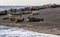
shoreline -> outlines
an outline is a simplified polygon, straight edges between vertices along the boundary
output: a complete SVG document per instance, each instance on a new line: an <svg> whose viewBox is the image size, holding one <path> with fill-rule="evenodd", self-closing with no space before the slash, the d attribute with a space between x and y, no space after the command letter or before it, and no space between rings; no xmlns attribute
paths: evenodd
<svg viewBox="0 0 60 37"><path fill-rule="evenodd" d="M23 22L17 23L12 22L14 23L10 22L3 22L5 23L1 22L0 21L0 25L4 26L15 27L21 28L32 31L36 32L43 33L51 34L60 35L60 31L59 28L55 27L57 28L51 27L51 25L47 26L46 23L44 27L44 25L38 25L36 24L40 22L36 22L32 23L34 22L27 22L29 23L25 22L27 23Z"/></svg>
<svg viewBox="0 0 60 37"><path fill-rule="evenodd" d="M7 26L15 27L24 28L24 29L36 32L43 33L53 34L60 35L60 8L52 8L54 9L51 8L49 9L45 9L37 11L40 12L40 15L37 17L45 19L42 23L42 21L40 22L27 22L23 21L25 22L14 23L13 21L5 20L1 20L1 18L8 17L3 15L4 16L0 16L0 25ZM24 15L24 17L27 16L29 15ZM35 17L37 18L36 15Z"/></svg>

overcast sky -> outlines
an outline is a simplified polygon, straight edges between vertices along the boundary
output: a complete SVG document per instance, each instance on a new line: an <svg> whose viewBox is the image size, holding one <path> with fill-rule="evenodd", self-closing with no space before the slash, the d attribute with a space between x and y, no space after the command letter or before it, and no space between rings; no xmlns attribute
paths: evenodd
<svg viewBox="0 0 60 37"><path fill-rule="evenodd" d="M51 3L54 4L52 3L60 4L60 0L0 0L0 6L3 5L12 5L16 6L14 5L25 6L31 6L35 5L35 6L47 4Z"/></svg>

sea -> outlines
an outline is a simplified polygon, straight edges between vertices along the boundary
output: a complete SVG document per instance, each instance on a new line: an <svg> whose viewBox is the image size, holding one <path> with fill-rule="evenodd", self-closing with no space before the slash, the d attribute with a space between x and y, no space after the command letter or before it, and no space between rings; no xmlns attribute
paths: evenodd
<svg viewBox="0 0 60 37"><path fill-rule="evenodd" d="M22 28L14 27L2 26L0 24L0 37L60 37L60 35L55 35L51 34L41 33L30 31ZM12 8L17 9L26 7L24 6L0 6L0 10L6 10Z"/></svg>
<svg viewBox="0 0 60 37"><path fill-rule="evenodd" d="M26 7L27 6L0 6L0 11L3 10L7 10L12 8L13 9L18 9Z"/></svg>

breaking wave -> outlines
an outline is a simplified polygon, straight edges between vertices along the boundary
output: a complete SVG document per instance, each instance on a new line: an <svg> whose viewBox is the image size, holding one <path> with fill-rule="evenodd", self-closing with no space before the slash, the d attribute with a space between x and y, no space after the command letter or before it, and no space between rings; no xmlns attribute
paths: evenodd
<svg viewBox="0 0 60 37"><path fill-rule="evenodd" d="M60 35L55 35L42 33L35 32L27 30L26 30L22 28L10 27L4 26L0 26L0 37L60 37Z"/></svg>

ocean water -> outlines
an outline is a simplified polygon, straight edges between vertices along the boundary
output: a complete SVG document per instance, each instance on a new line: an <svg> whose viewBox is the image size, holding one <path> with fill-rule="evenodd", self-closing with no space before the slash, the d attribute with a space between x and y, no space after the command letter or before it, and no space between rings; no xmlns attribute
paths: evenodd
<svg viewBox="0 0 60 37"><path fill-rule="evenodd" d="M0 26L0 37L60 37L60 35L55 35L42 33L35 32L27 30L26 30L22 28L10 27L4 26Z"/></svg>
<svg viewBox="0 0 60 37"><path fill-rule="evenodd" d="M0 6L0 11L3 10L7 10L13 8L14 9L18 9L26 7L27 6Z"/></svg>

